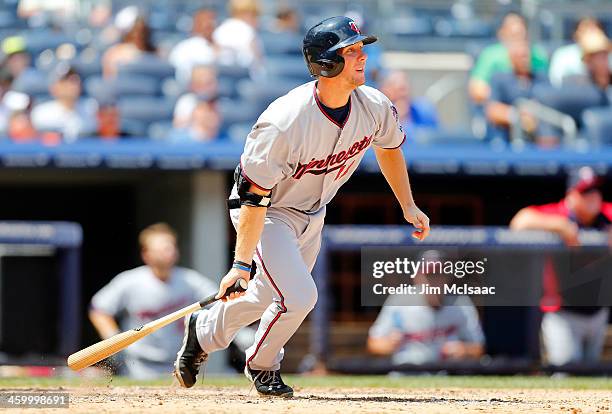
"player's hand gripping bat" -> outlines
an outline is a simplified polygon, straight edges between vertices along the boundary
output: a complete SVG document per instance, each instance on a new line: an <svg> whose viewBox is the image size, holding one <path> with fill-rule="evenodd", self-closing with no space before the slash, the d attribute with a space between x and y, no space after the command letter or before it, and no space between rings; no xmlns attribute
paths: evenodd
<svg viewBox="0 0 612 414"><path fill-rule="evenodd" d="M94 364L124 349L133 343L167 325L212 303L216 301L216 292L200 301L136 328L123 332L117 334L111 337L96 343L73 354L68 357L67 362L68 366L73 370L78 371ZM247 287L247 282L243 279L239 279L233 286L227 289L224 296L228 296L231 292L238 292L245 291Z"/></svg>

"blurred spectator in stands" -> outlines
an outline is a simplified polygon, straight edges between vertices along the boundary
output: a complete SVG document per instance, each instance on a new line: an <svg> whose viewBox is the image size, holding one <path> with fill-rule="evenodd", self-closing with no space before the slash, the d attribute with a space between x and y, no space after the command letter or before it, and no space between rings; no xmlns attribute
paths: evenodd
<svg viewBox="0 0 612 414"><path fill-rule="evenodd" d="M587 69L583 61L583 52L580 44L584 42L582 39L585 35L590 36L591 32L596 31L606 36L600 23L594 18L590 17L584 17L577 24L573 36L575 43L559 47L553 54L550 62L549 77L551 84L556 87L561 87L564 80L567 76L583 75L587 75Z"/></svg>
<svg viewBox="0 0 612 414"><path fill-rule="evenodd" d="M120 43L112 46L104 53L102 60L103 74L105 78L110 78L116 76L120 65L136 61L142 54L149 53L154 53L155 49L151 41L151 33L145 17L140 14L137 6L129 6L119 12L115 19L115 24L124 34Z"/></svg>
<svg viewBox="0 0 612 414"><path fill-rule="evenodd" d="M101 337L108 338L117 333L140 326L197 301L216 290L215 283L193 270L176 266L179 256L176 232L165 223L156 223L145 228L139 235L142 260L145 265L120 273L91 298L89 318ZM124 351L125 364L120 365L120 372L136 379L150 379L167 375L172 371L177 349L181 347L183 324L180 320L170 326L149 335L132 345Z"/></svg>
<svg viewBox="0 0 612 414"><path fill-rule="evenodd" d="M454 360L477 359L484 354L484 336L475 308L468 296L453 296L442 294L420 294L390 295L370 330L367 345L369 352L380 355L391 355L393 364L414 364L433 363L445 360ZM421 286L427 284L431 287L442 287L446 283L452 283L452 276L442 274L440 269L447 259L438 251L428 251L423 254L424 272L418 272L413 281L419 291Z"/></svg>
<svg viewBox="0 0 612 414"><path fill-rule="evenodd" d="M579 75L569 76L565 78L566 83L579 84L590 84L595 86L601 90L601 106L606 106L610 104L607 91L612 82L612 73L610 69L609 62L610 42L606 35L601 30L590 30L581 35L579 44L582 51L582 58L587 71L586 75Z"/></svg>
<svg viewBox="0 0 612 414"><path fill-rule="evenodd" d="M482 104L489 98L490 92L490 83L494 74L501 72L506 73L512 71L512 67L506 44L518 41L529 41L528 36L527 25L524 17L517 13L512 12L506 15L503 19L497 34L499 42L484 49L478 57L471 72L469 84L469 94L473 101L478 104ZM547 69L547 63L546 52L542 48L535 46L530 46L530 61L531 67L534 72L539 72Z"/></svg>
<svg viewBox="0 0 612 414"><path fill-rule="evenodd" d="M36 134L29 119L29 111L31 103L30 97L23 93L11 90L13 77L7 68L0 68L0 135L7 136L11 138L33 138ZM25 124L29 124L29 128L24 128Z"/></svg>
<svg viewBox="0 0 612 414"><path fill-rule="evenodd" d="M25 40L22 36L12 36L4 39L2 43L2 50L5 56L2 66L8 70L14 79L16 79L23 75L28 75L32 72L36 70L31 66L32 60L30 53L27 50Z"/></svg>
<svg viewBox="0 0 612 414"><path fill-rule="evenodd" d="M7 134L12 141L19 142L24 142L31 141L40 137L33 125L30 117L27 111L16 111L11 113L8 123Z"/></svg>
<svg viewBox="0 0 612 414"><path fill-rule="evenodd" d="M96 102L89 98L85 99L81 98L81 80L76 70L63 61L56 67L51 75L50 84L50 93L55 99L35 106L32 111L32 121L35 128L41 132L53 132L58 133L62 136L64 141L71 142L82 136L93 135L97 132L97 122L96 118L97 106Z"/></svg>
<svg viewBox="0 0 612 414"><path fill-rule="evenodd" d="M524 39L506 43L512 68L512 73L498 73L493 76L491 84L491 91L488 103L486 107L486 114L487 118L494 128L496 134L506 141L509 141L509 131L516 120L520 122L521 128L540 145L547 146L556 144L558 139L549 132L547 127L538 129L538 120L528 112L517 109L516 105L519 99L531 99L533 95L533 88L538 84L548 82L545 71L534 71L531 65L530 48L528 43Z"/></svg>
<svg viewBox="0 0 612 414"><path fill-rule="evenodd" d="M409 136L415 130L421 128L438 128L438 118L435 106L424 97L418 98L412 98L409 79L406 73L398 70L390 72L384 76L380 83L380 89L391 101L397 110L400 123L405 133Z"/></svg>
<svg viewBox="0 0 612 414"><path fill-rule="evenodd" d="M254 75L261 71L263 60L263 50L262 43L257 33L257 29L259 24L260 6L258 0L230 0L229 5L230 17L223 22L213 33L213 38L220 49L219 62L225 65L235 65L250 69Z"/></svg>
<svg viewBox="0 0 612 414"><path fill-rule="evenodd" d="M301 35L301 26L300 22L301 20L296 10L288 6L282 6L277 10L275 18L271 27L270 26L270 31L275 33L282 34L288 34Z"/></svg>
<svg viewBox="0 0 612 414"><path fill-rule="evenodd" d="M214 66L202 65L193 67L188 93L182 95L177 101L174 111L173 127L177 128L181 128L185 127L189 124L193 110L195 109L199 99L206 99L210 97L217 96L218 92L218 87L217 72Z"/></svg>
<svg viewBox="0 0 612 414"><path fill-rule="evenodd" d="M78 18L80 10L80 0L74 0L19 0L17 10L19 17L26 19L43 15L50 15L57 19L67 22Z"/></svg>
<svg viewBox="0 0 612 414"><path fill-rule="evenodd" d="M188 124L182 128L175 128L170 134L170 141L177 143L184 142L208 142L222 138L220 129L222 122L222 118L217 105L217 98L213 96L207 98L199 97L195 107L192 112Z"/></svg>
<svg viewBox="0 0 612 414"><path fill-rule="evenodd" d="M217 55L217 47L214 42L213 37L213 33L216 27L216 12L211 9L200 9L195 14L193 18L192 29L192 36L180 42L174 47L170 53L169 58L170 63L176 68L176 78L182 85L186 85L189 81L193 68L198 65L210 65L215 63Z"/></svg>
<svg viewBox="0 0 612 414"><path fill-rule="evenodd" d="M13 81L13 77L9 71L5 68L0 68L0 134L6 134L8 129L9 121L11 114L11 110L6 103L4 98L9 91L11 87Z"/></svg>
<svg viewBox="0 0 612 414"><path fill-rule="evenodd" d="M510 228L516 230L544 230L556 233L569 246L579 246L579 229L591 228L609 231L612 236L612 202L603 202L601 187L604 181L589 167L583 167L570 173L565 198L557 203L530 206L522 209L511 219ZM594 362L600 359L608 324L609 309L599 306L564 306L561 302L560 306L548 306L543 309L545 313L542 323L542 331L543 343L546 350L548 362L554 365L561 365L572 362L588 361ZM567 294L567 290L560 292L544 292L548 295ZM612 237L609 238L612 247Z"/></svg>

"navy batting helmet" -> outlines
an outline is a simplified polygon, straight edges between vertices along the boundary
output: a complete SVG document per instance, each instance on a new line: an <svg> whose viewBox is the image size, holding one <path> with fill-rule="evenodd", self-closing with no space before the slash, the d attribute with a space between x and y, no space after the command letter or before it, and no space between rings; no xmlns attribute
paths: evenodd
<svg viewBox="0 0 612 414"><path fill-rule="evenodd" d="M356 24L352 19L342 16L325 19L316 25L309 30L303 40L303 54L309 70L312 76L321 76L331 78L336 76L343 71L344 64L344 59L337 53L339 49L360 42L367 44L373 43L378 39L374 36L362 35Z"/></svg>

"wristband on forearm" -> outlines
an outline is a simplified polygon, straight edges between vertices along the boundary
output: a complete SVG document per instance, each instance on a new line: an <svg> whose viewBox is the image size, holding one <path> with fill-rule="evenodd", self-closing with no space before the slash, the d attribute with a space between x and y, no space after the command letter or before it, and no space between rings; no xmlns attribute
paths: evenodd
<svg viewBox="0 0 612 414"><path fill-rule="evenodd" d="M234 260L232 267L238 269L249 272L251 271L251 265L245 262L244 262L238 260Z"/></svg>

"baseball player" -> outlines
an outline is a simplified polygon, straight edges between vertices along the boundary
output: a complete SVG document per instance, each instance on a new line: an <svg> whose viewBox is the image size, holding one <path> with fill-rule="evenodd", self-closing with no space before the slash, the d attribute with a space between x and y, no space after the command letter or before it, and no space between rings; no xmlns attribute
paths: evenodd
<svg viewBox="0 0 612 414"><path fill-rule="evenodd" d="M398 123L397 111L382 93L364 85L367 55L363 47L378 40L373 36L363 35L353 20L345 17L333 17L320 22L308 31L303 41L303 53L309 70L315 80L298 87L273 102L260 116L247 138L229 201L230 216L237 232L234 265L220 282L218 298L239 279L248 280L252 261L256 263L256 273L245 292L232 294L226 300L186 318L183 345L177 355L174 374L183 387L193 387L200 365L211 352L226 348L240 328L259 319L260 323L253 345L246 351L245 373L261 396L291 397L294 390L283 382L280 373L283 347L316 304L317 292L311 273L319 250L326 207L338 190L352 176L368 147L373 146L382 172L403 209L405 219L418 229L412 235L421 241L429 234L429 218L416 206L412 197L405 161L400 148L406 137Z"/></svg>
<svg viewBox="0 0 612 414"><path fill-rule="evenodd" d="M141 254L144 265L121 273L95 294L92 299L89 314L90 320L102 338L106 339L118 333L149 322L192 303L216 290L216 283L193 270L176 266L179 255L176 232L165 223L156 223L145 228L139 235ZM167 374L172 368L175 350L180 344L180 337L176 333L182 329L181 323L173 323L173 328L159 330L144 338L125 350L123 357L125 364L119 365L124 373L135 379L154 379Z"/></svg>

